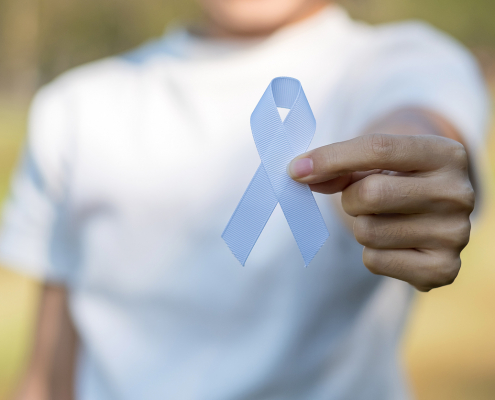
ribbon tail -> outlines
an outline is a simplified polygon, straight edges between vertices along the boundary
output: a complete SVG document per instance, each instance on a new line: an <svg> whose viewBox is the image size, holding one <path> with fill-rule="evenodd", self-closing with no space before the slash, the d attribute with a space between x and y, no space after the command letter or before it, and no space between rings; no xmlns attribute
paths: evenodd
<svg viewBox="0 0 495 400"><path fill-rule="evenodd" d="M312 192L308 185L303 184L290 180L279 199L280 205L292 232L304 261L306 268L329 237L329 234L325 223Z"/></svg>
<svg viewBox="0 0 495 400"><path fill-rule="evenodd" d="M278 201L264 167L261 164L250 183L233 214L222 235L223 239L239 262L244 266L247 259L265 226L278 203Z"/></svg>

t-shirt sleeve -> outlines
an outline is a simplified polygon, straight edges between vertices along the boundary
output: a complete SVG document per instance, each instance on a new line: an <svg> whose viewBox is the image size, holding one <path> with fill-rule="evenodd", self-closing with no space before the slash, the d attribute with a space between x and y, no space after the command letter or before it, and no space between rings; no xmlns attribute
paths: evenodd
<svg viewBox="0 0 495 400"><path fill-rule="evenodd" d="M32 104L29 118L27 140L20 163L12 179L10 195L4 205L0 235L0 261L2 265L41 280L65 283L67 279L69 266L60 261L60 241L66 239L62 230L67 189L66 181L70 168L70 112L68 99L58 84L52 84L39 91Z"/></svg>
<svg viewBox="0 0 495 400"><path fill-rule="evenodd" d="M371 122L396 110L407 107L424 108L437 113L450 122L462 135L470 151L477 152L482 145L488 122L489 106L487 90L479 69L473 56L461 45L447 36L423 23L417 22L409 22L377 28L375 35L363 53L359 62L351 70L348 104L345 133L347 138L359 135Z"/></svg>

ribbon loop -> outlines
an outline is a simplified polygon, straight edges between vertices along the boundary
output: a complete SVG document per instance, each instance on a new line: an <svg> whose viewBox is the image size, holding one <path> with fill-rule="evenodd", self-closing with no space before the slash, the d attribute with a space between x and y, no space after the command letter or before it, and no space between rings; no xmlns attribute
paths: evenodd
<svg viewBox="0 0 495 400"><path fill-rule="evenodd" d="M323 219L309 186L292 180L287 174L286 169L290 161L299 154L306 151L315 133L316 122L299 80L286 77L280 77L273 80L266 90L251 116L251 127L253 136L261 161L260 165L223 233L222 237L241 264L244 265L258 238L277 204L280 204L300 251L307 266L325 242L329 235ZM291 109L282 123L277 107Z"/></svg>

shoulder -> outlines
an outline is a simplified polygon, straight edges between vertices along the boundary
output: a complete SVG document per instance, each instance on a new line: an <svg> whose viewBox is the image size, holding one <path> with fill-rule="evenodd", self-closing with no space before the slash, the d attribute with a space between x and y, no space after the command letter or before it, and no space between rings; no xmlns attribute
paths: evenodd
<svg viewBox="0 0 495 400"><path fill-rule="evenodd" d="M348 80L354 86L372 88L394 88L398 90L406 86L411 90L433 91L435 85L444 85L454 89L463 85L468 86L480 93L484 85L481 71L474 56L460 42L426 23L419 21L408 21L404 22L385 24L371 27L366 25L360 30L362 39L354 54L351 67L348 72Z"/></svg>
<svg viewBox="0 0 495 400"><path fill-rule="evenodd" d="M174 55L165 37L150 41L128 52L91 62L71 69L63 73L40 90L37 97L62 97L66 96L77 97L95 97L112 95L118 96L157 69L157 64L162 65Z"/></svg>
<svg viewBox="0 0 495 400"><path fill-rule="evenodd" d="M363 127L371 121L398 109L409 107L423 108L433 111L446 118L467 138L473 138L479 142L485 127L488 107L488 95L481 71L473 55L457 40L425 23L418 20L370 27L364 26L362 37L366 37L358 49L346 76L346 88L355 123L351 130L353 135L362 131Z"/></svg>
<svg viewBox="0 0 495 400"><path fill-rule="evenodd" d="M161 68L156 66L157 61L162 66L165 55L160 39L146 44L126 54L109 57L74 68L62 74L51 82L43 86L36 94L30 107L29 130L30 142L32 147L45 151L44 142L53 143L52 148L60 147L79 131L81 126L100 126L113 117L117 118L129 115L140 101L142 82L149 81L149 76Z"/></svg>
<svg viewBox="0 0 495 400"><path fill-rule="evenodd" d="M375 25L370 25L356 21L352 21L351 37L354 44L349 58L350 66L345 75L357 85L357 81L364 80L368 86L379 81L399 79L404 83L408 78L421 79L428 79L434 75L446 73L452 76L460 76L471 81L480 81L481 73L476 60L466 47L456 39L426 23L418 20L407 21Z"/></svg>
<svg viewBox="0 0 495 400"><path fill-rule="evenodd" d="M380 55L389 59L391 58L409 60L414 59L417 61L446 60L461 62L475 68L476 62L470 52L457 40L445 33L422 21L417 21L413 20L404 22L385 24L376 26L372 35L371 48L376 55Z"/></svg>

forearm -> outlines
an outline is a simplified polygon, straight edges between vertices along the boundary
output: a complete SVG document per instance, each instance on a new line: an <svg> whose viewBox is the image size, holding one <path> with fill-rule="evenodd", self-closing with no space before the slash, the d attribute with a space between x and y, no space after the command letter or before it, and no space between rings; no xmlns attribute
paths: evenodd
<svg viewBox="0 0 495 400"><path fill-rule="evenodd" d="M46 285L41 296L39 308L37 325L32 353L26 370L14 399L19 400L69 400L73 398L73 375L77 342L77 336L73 327L68 311L66 291L62 286Z"/></svg>

